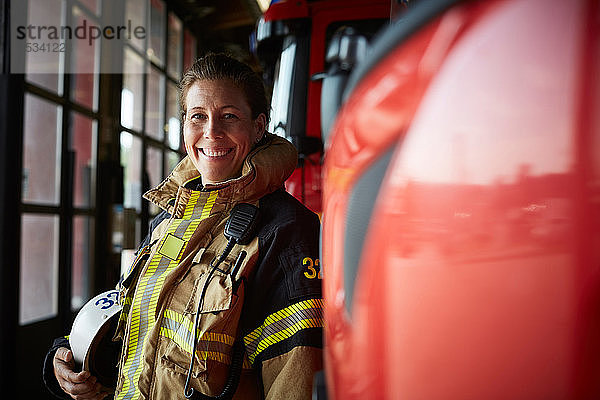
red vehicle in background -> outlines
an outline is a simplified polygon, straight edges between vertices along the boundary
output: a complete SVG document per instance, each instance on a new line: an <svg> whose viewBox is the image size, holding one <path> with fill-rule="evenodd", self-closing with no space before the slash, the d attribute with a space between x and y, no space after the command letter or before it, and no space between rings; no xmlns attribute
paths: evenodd
<svg viewBox="0 0 600 400"><path fill-rule="evenodd" d="M325 146L323 180L322 257L325 306L326 383L330 399L599 399L600 391L600 73L600 8L598 0L492 0L488 1L423 1L416 5L373 42L365 62L358 64L348 81L341 108Z"/></svg>
<svg viewBox="0 0 600 400"><path fill-rule="evenodd" d="M259 21L251 46L262 65L267 86L273 88L272 110L269 131L289 139L297 147L299 154L299 166L286 183L287 190L315 212L321 214L321 173L323 144L321 130L321 82L328 69L334 68L335 62L327 61L326 50L339 28L353 28L366 42L390 19L390 0L274 0ZM344 65L338 70L342 75L347 76L353 65ZM359 49L349 48L348 52L365 50L364 42Z"/></svg>

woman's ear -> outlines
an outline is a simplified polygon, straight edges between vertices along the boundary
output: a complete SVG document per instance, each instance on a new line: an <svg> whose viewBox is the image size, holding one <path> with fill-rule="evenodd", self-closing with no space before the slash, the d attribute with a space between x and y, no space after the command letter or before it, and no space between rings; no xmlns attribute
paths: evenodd
<svg viewBox="0 0 600 400"><path fill-rule="evenodd" d="M264 134L266 127L266 118L265 114L261 113L257 117L254 121L255 129L255 138L256 142L260 141L262 138Z"/></svg>

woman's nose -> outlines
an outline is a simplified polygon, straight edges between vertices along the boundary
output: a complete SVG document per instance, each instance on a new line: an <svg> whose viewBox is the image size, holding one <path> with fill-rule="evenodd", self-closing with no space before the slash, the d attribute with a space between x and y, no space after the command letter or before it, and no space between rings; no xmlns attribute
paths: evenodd
<svg viewBox="0 0 600 400"><path fill-rule="evenodd" d="M212 139L219 138L223 137L222 127L221 126L220 121L216 118L209 117L206 124L205 123L204 129L203 136L208 139Z"/></svg>

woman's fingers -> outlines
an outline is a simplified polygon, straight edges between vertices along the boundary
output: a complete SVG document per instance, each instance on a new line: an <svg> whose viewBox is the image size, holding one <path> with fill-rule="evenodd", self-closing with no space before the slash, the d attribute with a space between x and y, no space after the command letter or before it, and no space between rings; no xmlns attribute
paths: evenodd
<svg viewBox="0 0 600 400"><path fill-rule="evenodd" d="M89 371L74 372L74 363L72 353L68 348L59 348L56 353L53 362L55 375L58 383L65 393L77 400L99 400L105 397L107 393L102 391L102 386L97 382L97 378L91 375Z"/></svg>

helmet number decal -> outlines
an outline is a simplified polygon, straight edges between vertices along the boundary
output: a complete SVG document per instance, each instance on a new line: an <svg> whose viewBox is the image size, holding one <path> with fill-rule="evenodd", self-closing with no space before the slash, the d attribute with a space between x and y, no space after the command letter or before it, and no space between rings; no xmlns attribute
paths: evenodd
<svg viewBox="0 0 600 400"><path fill-rule="evenodd" d="M113 306L115 303L115 301L118 297L118 292L114 291L108 293L106 297L103 297L99 299L95 302L95 305L98 306L102 305L100 308L104 310L109 308ZM113 297L114 295L115 300L110 299L110 297Z"/></svg>

